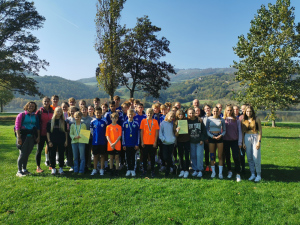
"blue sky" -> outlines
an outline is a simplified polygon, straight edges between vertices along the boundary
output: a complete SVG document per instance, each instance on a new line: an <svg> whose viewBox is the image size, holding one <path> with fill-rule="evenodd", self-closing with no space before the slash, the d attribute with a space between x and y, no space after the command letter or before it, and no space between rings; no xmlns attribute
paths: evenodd
<svg viewBox="0 0 300 225"><path fill-rule="evenodd" d="M127 0L124 6L120 23L125 24L127 28L133 28L136 23L136 18L148 15L153 24L162 29L159 35L167 38L170 42L171 53L162 59L176 67L182 69L195 68L217 68L228 67L233 64L233 60L239 60L233 53L232 47L236 45L239 35L246 35L250 27L250 22L262 4L275 3L275 0L211 0L207 1L203 0ZM39 57L48 61L50 65L46 71L41 71L40 75L53 75L72 80L93 77L95 73L95 69L100 61L99 57L94 48L95 36L95 20L97 0L35 0L35 5L39 13L47 18L43 28L33 32L40 40L40 46ZM300 0L291 0L291 5L295 7L295 22L300 22Z"/></svg>

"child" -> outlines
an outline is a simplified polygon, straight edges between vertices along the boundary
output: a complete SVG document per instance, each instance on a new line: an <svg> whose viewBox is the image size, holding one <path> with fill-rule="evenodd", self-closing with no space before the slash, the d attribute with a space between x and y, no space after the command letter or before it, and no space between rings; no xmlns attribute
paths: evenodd
<svg viewBox="0 0 300 225"><path fill-rule="evenodd" d="M122 138L123 150L126 151L126 156L128 168L126 175L126 176L133 175L131 176L136 176L136 174L134 170L135 162L135 156L136 150L140 149L139 148L140 138L139 123L133 120L134 115L134 111L135 110L131 109L127 111L128 119L128 120L123 123L122 131Z"/></svg>
<svg viewBox="0 0 300 225"><path fill-rule="evenodd" d="M166 119L165 118L165 117L167 113L167 109L166 105L161 105L160 108L161 113L160 116L159 124Z"/></svg>
<svg viewBox="0 0 300 225"><path fill-rule="evenodd" d="M48 122L47 127L47 137L49 145L50 166L52 167L52 175L56 175L56 162L55 158L56 154L56 150L58 149L59 159L59 168L60 166L59 172L60 174L64 174L63 170L64 162L64 152L65 148L67 145L67 125L64 119L63 112L63 111L60 107L56 107L54 111L54 114L51 120Z"/></svg>
<svg viewBox="0 0 300 225"><path fill-rule="evenodd" d="M92 118L96 118L95 115L94 111L95 113L95 110L94 106L90 105L89 107L88 105L88 115ZM102 113L101 114L102 116Z"/></svg>
<svg viewBox="0 0 300 225"><path fill-rule="evenodd" d="M82 139L80 135L80 133L81 129L86 130L86 125L83 123L81 123L82 113L80 112L76 112L74 113L75 123L71 125L70 130L70 136L72 140L72 145L74 164L74 172L77 173L82 174L84 173L85 163L85 143L82 143ZM79 154L80 156L80 167L79 164Z"/></svg>
<svg viewBox="0 0 300 225"><path fill-rule="evenodd" d="M64 118L66 121L69 115L68 114L69 105L68 102L63 102L61 106L61 107L63 111Z"/></svg>
<svg viewBox="0 0 300 225"><path fill-rule="evenodd" d="M94 107L95 108L101 107L100 106L100 99L97 97L93 99ZM104 113L102 109L102 115Z"/></svg>
<svg viewBox="0 0 300 225"><path fill-rule="evenodd" d="M188 130L190 137L190 147L191 155L192 167L194 171L192 175L193 176L202 177L203 165L204 146L204 142L207 138L207 134L206 129L202 121L200 123L199 120L195 115L195 111L191 107L188 111Z"/></svg>
<svg viewBox="0 0 300 225"><path fill-rule="evenodd" d="M108 104L106 103L102 103L101 106L102 112L102 116L103 118L106 113L107 111L108 113Z"/></svg>
<svg viewBox="0 0 300 225"><path fill-rule="evenodd" d="M115 174L114 173L113 169L114 157L116 161L116 170L120 169L119 168L119 156L121 149L121 141L120 141L122 133L122 128L121 126L117 124L118 118L119 120L118 113L114 112L110 115L112 123L106 127L106 133L105 135L107 139L108 143L107 149L110 156L110 163L111 175ZM117 171L115 175L118 176L118 172Z"/></svg>
<svg viewBox="0 0 300 225"><path fill-rule="evenodd" d="M112 113L117 113L118 115L118 122L117 120L118 125L122 126L121 125L123 124L123 120L122 113L120 112L116 112L116 105L114 101L112 101L109 103L110 111L105 114L105 116L104 116L108 124L111 124L112 123L111 116Z"/></svg>
<svg viewBox="0 0 300 225"><path fill-rule="evenodd" d="M70 107L73 106L75 107L76 111L80 111L79 110L76 106L76 102L75 98L72 97L68 99L68 104L69 102Z"/></svg>
<svg viewBox="0 0 300 225"><path fill-rule="evenodd" d="M86 101L84 100L80 100L79 103L79 108L84 107L82 106L86 106Z"/></svg>
<svg viewBox="0 0 300 225"><path fill-rule="evenodd" d="M103 176L104 174L104 170L105 156L107 153L107 141L105 137L106 127L106 122L102 117L102 109L99 107L95 109L96 119L92 120L90 124L90 128L92 136L92 149L94 157L94 168L91 174L91 175L95 175L97 172L97 166L99 158L99 154L101 158L101 164L100 175Z"/></svg>
<svg viewBox="0 0 300 225"><path fill-rule="evenodd" d="M122 107L120 105L120 97L116 95L116 96L113 97L114 103L115 101L116 111L121 111L122 109Z"/></svg>
<svg viewBox="0 0 300 225"><path fill-rule="evenodd" d="M153 119L152 119L154 114L153 109L149 108L148 108L146 112L147 118L142 120L141 125L140 123L141 135L141 143L143 154L143 163L144 171L142 175L144 176L146 175L148 154L150 155L151 165L151 173L152 177L155 177L154 165L155 163L155 150L156 150L159 131L159 126L157 120Z"/></svg>
<svg viewBox="0 0 300 225"><path fill-rule="evenodd" d="M122 108L122 115L124 122L128 120L127 112L129 108L129 104L124 102L121 106Z"/></svg>
<svg viewBox="0 0 300 225"><path fill-rule="evenodd" d="M88 108L84 105L82 105L80 109L81 113L82 113L82 117L81 122L85 124L88 131L89 127L90 129L90 124L92 120L92 119L88 114ZM88 169L91 168L91 139L90 137L90 142L87 144L85 144L85 154L86 164L85 166L86 170L90 170Z"/></svg>
<svg viewBox="0 0 300 225"><path fill-rule="evenodd" d="M49 106L53 109L53 112L58 105L59 100L59 96L58 95L54 95L51 97L52 105Z"/></svg>
<svg viewBox="0 0 300 225"><path fill-rule="evenodd" d="M169 112L166 116L164 121L161 123L159 133L159 137L162 142L162 145L163 157L167 164L166 170L165 172L165 176L168 176L170 172L170 168L172 165L172 155L176 138L174 134L173 127L173 119L175 118L175 114L173 112Z"/></svg>
<svg viewBox="0 0 300 225"><path fill-rule="evenodd" d="M183 110L181 109L176 112L176 120L174 124L174 127L175 135L177 138L177 142L179 159L181 171L179 175L179 177L187 178L189 175L190 155L190 138L189 134L179 134L180 128L178 125L178 120L186 120L185 114ZM183 156L185 156L184 160L183 157Z"/></svg>
<svg viewBox="0 0 300 225"><path fill-rule="evenodd" d="M158 103L154 104L153 103L152 107L154 114L153 115L153 119L156 119L159 124L160 118L160 104Z"/></svg>
<svg viewBox="0 0 300 225"><path fill-rule="evenodd" d="M66 149L67 165L67 166L71 167L69 171L73 171L74 167L73 160L73 153L71 141L70 135L68 135L68 144ZM66 121L67 123L67 132L70 133L70 129L71 125L75 123L74 113L76 112L76 107L74 106L70 106L68 112L69 117L68 117Z"/></svg>

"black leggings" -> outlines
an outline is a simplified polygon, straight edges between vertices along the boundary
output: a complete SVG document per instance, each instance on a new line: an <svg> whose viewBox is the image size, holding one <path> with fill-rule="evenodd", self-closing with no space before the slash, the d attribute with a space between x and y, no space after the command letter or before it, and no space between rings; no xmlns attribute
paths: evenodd
<svg viewBox="0 0 300 225"><path fill-rule="evenodd" d="M128 170L134 170L135 162L135 157L136 149L135 151L134 147L126 147L126 152L125 150L127 163L128 167Z"/></svg>
<svg viewBox="0 0 300 225"><path fill-rule="evenodd" d="M155 159L155 154L156 148L153 147L153 145L144 145L146 146L142 149L143 153L143 162L144 172L148 171L147 170L147 164L148 158L148 154L150 155L151 167L151 171L154 171Z"/></svg>
<svg viewBox="0 0 300 225"><path fill-rule="evenodd" d="M53 145L53 147L49 147L49 151L50 165L53 168L55 168L56 164L56 151L58 148L59 158L59 167L63 167L64 165L64 152L65 150L64 143L60 144L56 143L52 143Z"/></svg>
<svg viewBox="0 0 300 225"><path fill-rule="evenodd" d="M38 167L40 167L41 159L41 154L43 150L45 144L45 142L48 147L48 143L47 136L40 136L40 141L37 146L36 159L36 163Z"/></svg>
<svg viewBox="0 0 300 225"><path fill-rule="evenodd" d="M231 158L230 149L231 147L232 152L232 156L234 160L235 166L235 172L239 174L241 169L240 166L240 154L238 145L238 141L237 140L229 141L223 140L224 147L224 151L226 159L226 164L229 172L231 169L231 161L230 156Z"/></svg>
<svg viewBox="0 0 300 225"><path fill-rule="evenodd" d="M166 169L166 175L169 174L170 170L170 168L173 164L172 159L172 153L174 149L174 144L167 145L163 144L162 146L163 156L164 159L167 164Z"/></svg>
<svg viewBox="0 0 300 225"><path fill-rule="evenodd" d="M187 171L189 170L190 162L190 142L188 141L186 142L177 142L178 149L178 153L179 157L181 170ZM185 160L184 161L183 156L185 156Z"/></svg>

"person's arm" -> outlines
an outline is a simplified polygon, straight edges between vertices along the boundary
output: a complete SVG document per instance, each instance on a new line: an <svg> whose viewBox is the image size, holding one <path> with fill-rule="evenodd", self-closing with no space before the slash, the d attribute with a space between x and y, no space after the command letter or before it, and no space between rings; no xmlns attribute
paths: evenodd
<svg viewBox="0 0 300 225"><path fill-rule="evenodd" d="M17 140L18 145L22 145L22 141L21 137L20 130L16 130Z"/></svg>
<svg viewBox="0 0 300 225"><path fill-rule="evenodd" d="M47 138L49 146L49 147L53 147L53 143L52 143L50 138L50 134L51 133L47 132Z"/></svg>
<svg viewBox="0 0 300 225"><path fill-rule="evenodd" d="M245 128L243 123L243 119L241 124L242 132L242 146L245 150L246 149L244 137L245 137Z"/></svg>
<svg viewBox="0 0 300 225"><path fill-rule="evenodd" d="M157 146L157 142L159 134L159 129L160 128L156 129L155 136L155 141L153 145L154 148L158 147Z"/></svg>
<svg viewBox="0 0 300 225"><path fill-rule="evenodd" d="M72 140L77 139L78 139L77 133L76 135L75 132L76 134L75 128L76 124L71 124L70 131L70 136Z"/></svg>
<svg viewBox="0 0 300 225"><path fill-rule="evenodd" d="M206 128L203 122L201 122L201 138L200 145L202 145L204 141L205 141L209 138L208 137L207 133ZM202 140L202 144L201 142Z"/></svg>
<svg viewBox="0 0 300 225"><path fill-rule="evenodd" d="M109 141L109 145L110 145L113 150L114 148L114 146L111 141L109 136L106 136L108 143Z"/></svg>
<svg viewBox="0 0 300 225"><path fill-rule="evenodd" d="M261 122L259 118L256 118L256 122L258 125L258 141L256 147L256 149L258 149L262 146L261 145L262 131Z"/></svg>
<svg viewBox="0 0 300 225"><path fill-rule="evenodd" d="M226 127L225 120L223 119L221 119L222 128L223 132L221 133L222 137L224 137L226 133Z"/></svg>
<svg viewBox="0 0 300 225"><path fill-rule="evenodd" d="M143 140L144 131L142 130L140 131L141 139L141 145L144 149L145 146Z"/></svg>
<svg viewBox="0 0 300 225"><path fill-rule="evenodd" d="M209 132L210 120L211 119L207 119L206 125L207 135L212 138L213 138L213 135Z"/></svg>
<svg viewBox="0 0 300 225"><path fill-rule="evenodd" d="M242 146L242 134L241 123L237 118L236 122L237 121L238 135L238 145L240 149Z"/></svg>
<svg viewBox="0 0 300 225"><path fill-rule="evenodd" d="M163 144L165 140L166 139L164 135L164 124L162 121L161 126L159 130L159 138L162 142Z"/></svg>

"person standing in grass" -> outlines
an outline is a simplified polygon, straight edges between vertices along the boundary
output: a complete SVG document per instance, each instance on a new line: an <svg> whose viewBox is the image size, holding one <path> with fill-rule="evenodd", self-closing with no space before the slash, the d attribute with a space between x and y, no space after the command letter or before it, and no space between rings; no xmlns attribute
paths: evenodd
<svg viewBox="0 0 300 225"><path fill-rule="evenodd" d="M95 119L93 118L96 118L95 114L95 110L94 106L90 105L88 107L88 114L91 118Z"/></svg>
<svg viewBox="0 0 300 225"><path fill-rule="evenodd" d="M82 174L84 173L85 163L85 143L82 142L82 139L80 135L80 131L82 130L86 130L86 125L83 123L81 123L82 116L81 112L78 111L74 113L75 123L71 125L70 130L70 135L72 142L73 157L74 167L74 172L77 173ZM79 163L79 158L80 160L80 166Z"/></svg>
<svg viewBox="0 0 300 225"><path fill-rule="evenodd" d="M159 134L159 127L158 123L156 119L153 119L154 112L152 108L148 108L146 112L146 114L147 118L142 120L140 125L141 135L141 143L143 154L143 166L144 170L142 175L145 176L147 171L147 166L148 154L150 155L151 167L151 173L152 177L155 177L154 164L155 166L155 153L157 146L157 142Z"/></svg>
<svg viewBox="0 0 300 225"><path fill-rule="evenodd" d="M159 134L159 138L162 142L162 145L163 157L166 163L165 177L166 176L168 176L170 172L170 168L173 164L172 159L172 155L176 139L173 128L173 121L175 118L175 113L173 112L169 112L166 116L164 121L160 124Z"/></svg>
<svg viewBox="0 0 300 225"><path fill-rule="evenodd" d="M54 95L51 97L52 105L49 106L53 109L53 112L57 106L58 108L59 96L58 95Z"/></svg>
<svg viewBox="0 0 300 225"><path fill-rule="evenodd" d="M234 111L232 106L231 105L227 105L224 112L224 117L226 129L226 133L223 138L224 150L228 170L228 174L227 178L231 178L232 177L231 164L231 156L230 149L231 147L232 155L235 165L236 179L237 183L241 181L240 172L240 149L242 146L242 137L241 124L234 114Z"/></svg>
<svg viewBox="0 0 300 225"><path fill-rule="evenodd" d="M219 167L219 179L223 179L223 173L222 175L223 169L223 138L226 133L226 129L225 120L222 118L220 118L219 111L218 107L214 107L212 112L213 116L209 117L207 120L206 124L207 134L209 137L209 147L211 163L212 174L211 177L214 178L216 174L215 169L215 156L216 148L218 149Z"/></svg>
<svg viewBox="0 0 300 225"><path fill-rule="evenodd" d="M116 171L115 175L117 176L118 176L119 164L119 157L121 149L121 140L120 142L122 135L122 127L116 123L118 122L119 116L117 112L114 112L110 114L110 116L111 124L106 127L106 132L105 136L106 136L108 142L107 149L110 156L110 164L111 176L113 176L114 174L113 166L114 162L114 158L116 161Z"/></svg>
<svg viewBox="0 0 300 225"><path fill-rule="evenodd" d="M128 168L126 175L126 176L133 175L131 176L136 176L135 169L134 171L135 161L135 156L136 152L139 148L140 140L140 135L139 126L138 122L137 122L133 120L134 114L134 110L130 108L127 112L128 120L123 123L122 130L122 141L123 149L126 153L127 164Z"/></svg>
<svg viewBox="0 0 300 225"><path fill-rule="evenodd" d="M101 164L100 175L102 176L104 175L104 171L105 157L107 153L107 141L105 136L106 130L106 126L107 126L106 122L107 121L102 118L102 109L98 106L95 110L96 119L92 120L90 124L90 128L92 136L92 148L94 159L94 168L91 174L91 175L95 175L97 172L97 167L99 159L99 155L100 156Z"/></svg>
<svg viewBox="0 0 300 225"><path fill-rule="evenodd" d="M63 170L64 162L64 156L65 146L66 148L68 143L67 138L67 123L65 122L62 108L58 107L56 107L54 111L54 114L52 118L47 124L47 138L49 145L50 166L52 167L52 175L56 175L56 150L58 150L59 158L59 174L64 174Z"/></svg>
<svg viewBox="0 0 300 225"><path fill-rule="evenodd" d="M28 102L24 107L24 112L21 113L16 117L15 126L17 141L16 141L18 150L19 148L18 167L18 171L16 176L22 177L27 175L31 173L27 169L28 158L34 146L34 144L39 143L40 139L40 131L39 120L35 113L37 109L37 106L35 102Z"/></svg>
<svg viewBox="0 0 300 225"><path fill-rule="evenodd" d="M177 142L178 150L179 160L181 171L179 175L179 177L183 177L186 178L189 176L190 156L190 136L187 132L187 134L179 134L180 128L178 125L178 120L186 120L184 111L181 109L176 112L176 120L174 123L174 129L175 135L177 138ZM183 157L184 155L184 159Z"/></svg>
<svg viewBox="0 0 300 225"><path fill-rule="evenodd" d="M251 175L249 179L250 181L254 180L255 182L259 182L261 179L261 146L262 130L261 123L260 119L256 117L255 112L252 106L247 106L244 113L244 118L242 122L242 126L243 148L246 149L247 157L250 169ZM255 171L256 169L257 176L255 176Z"/></svg>
<svg viewBox="0 0 300 225"><path fill-rule="evenodd" d="M42 101L43 103L43 107L42 107L38 110L37 110L36 114L39 118L40 126L40 141L38 145L37 144L36 161L37 167L36 172L39 173L43 172L45 170L42 170L40 166L41 160L41 155L46 142L46 147L48 146L47 133L47 124L52 118L54 112L52 108L50 106L50 98L48 97L44 97ZM48 152L46 154L45 152L46 159L46 163L48 167L49 165L49 156Z"/></svg>
<svg viewBox="0 0 300 225"><path fill-rule="evenodd" d="M205 159L205 160L206 167L205 172L213 171L212 170L209 166L210 166L209 157L209 144L207 139L204 143ZM207 119L211 116L212 116L211 111L211 106L209 105L205 105L204 107L205 115L202 117L200 118L202 119L205 126L206 126Z"/></svg>
<svg viewBox="0 0 300 225"><path fill-rule="evenodd" d="M69 115L68 114L69 105L68 102L64 102L61 104L61 108L63 109L64 120L65 119L66 121Z"/></svg>
<svg viewBox="0 0 300 225"><path fill-rule="evenodd" d="M203 166L204 146L204 142L207 138L207 134L205 126L202 120L195 116L195 110L191 108L187 110L188 118L188 130L190 137L190 150L192 165L192 167L194 171L192 175L193 176L202 177Z"/></svg>
<svg viewBox="0 0 300 225"><path fill-rule="evenodd" d="M69 171L74 171L73 153L72 146L72 141L70 135L68 135L68 144L66 149L67 165L68 167L69 165L70 169ZM70 129L71 125L75 123L75 120L74 115L76 111L76 107L74 106L70 106L68 112L69 117L66 119L67 125L67 130L68 134L70 133Z"/></svg>

